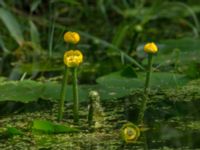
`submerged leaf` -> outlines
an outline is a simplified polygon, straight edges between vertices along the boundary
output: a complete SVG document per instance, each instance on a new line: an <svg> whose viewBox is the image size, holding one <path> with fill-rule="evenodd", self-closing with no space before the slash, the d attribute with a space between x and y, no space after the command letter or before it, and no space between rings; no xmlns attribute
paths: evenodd
<svg viewBox="0 0 200 150"><path fill-rule="evenodd" d="M50 134L65 133L74 133L79 131L78 129L67 126L66 126L55 124L52 122L44 120L34 120L32 126L32 131L35 133L46 133Z"/></svg>
<svg viewBox="0 0 200 150"><path fill-rule="evenodd" d="M22 135L23 135L23 132L18 129L14 127L7 127L6 134L9 136Z"/></svg>
<svg viewBox="0 0 200 150"><path fill-rule="evenodd" d="M0 139L9 138L10 138L17 135L23 135L24 133L20 130L14 127L8 127L4 129L2 129L2 132L0 129Z"/></svg>

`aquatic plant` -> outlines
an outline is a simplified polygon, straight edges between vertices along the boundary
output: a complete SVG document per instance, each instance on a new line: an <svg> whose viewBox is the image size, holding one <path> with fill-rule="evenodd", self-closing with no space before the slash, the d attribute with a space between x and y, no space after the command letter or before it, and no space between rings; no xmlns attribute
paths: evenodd
<svg viewBox="0 0 200 150"><path fill-rule="evenodd" d="M133 143L137 140L140 135L140 130L135 124L131 123L127 123L123 125L121 129L121 138L122 138L124 142L129 143Z"/></svg>
<svg viewBox="0 0 200 150"><path fill-rule="evenodd" d="M78 66L82 63L83 59L83 55L80 50L69 50L64 53L64 57L63 60L65 65L65 69L63 79L61 90L61 97L60 102L58 115L58 119L59 121L63 118L64 104L65 97L66 93L67 80L68 74L68 68L71 69L73 78L73 112L74 122L77 123L78 123L79 119L78 110L79 106L78 93L77 76L77 70ZM76 44L79 42L80 38L79 34L75 32L66 32L64 35L64 40L69 43Z"/></svg>
<svg viewBox="0 0 200 150"><path fill-rule="evenodd" d="M104 121L104 112L102 107L100 103L100 96L98 92L96 91L90 91L89 94L89 101L90 99L89 104L88 119L88 124L90 128L93 124L95 129L96 128L97 128L101 127Z"/></svg>
<svg viewBox="0 0 200 150"><path fill-rule="evenodd" d="M64 41L68 43L77 44L80 40L80 35L76 32L71 32L69 31L65 33L64 36Z"/></svg>
<svg viewBox="0 0 200 150"><path fill-rule="evenodd" d="M144 89L144 97L142 103L141 108L138 119L138 123L142 124L143 122L144 115L146 108L148 97L148 96L150 89L149 84L150 86L150 81L152 69L152 64L153 56L156 52L157 54L158 49L156 44L152 42L151 43L147 43L144 47L144 52L146 52L148 56L148 65L146 73L146 77Z"/></svg>

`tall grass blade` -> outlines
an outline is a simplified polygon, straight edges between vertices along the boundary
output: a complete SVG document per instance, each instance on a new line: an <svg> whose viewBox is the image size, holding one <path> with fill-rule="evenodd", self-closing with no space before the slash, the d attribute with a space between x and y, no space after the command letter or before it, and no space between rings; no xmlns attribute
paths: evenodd
<svg viewBox="0 0 200 150"><path fill-rule="evenodd" d="M35 24L30 20L29 22L30 26L31 37L31 41L36 44L40 45L40 36L37 28Z"/></svg>
<svg viewBox="0 0 200 150"><path fill-rule="evenodd" d="M0 8L0 18L8 29L11 35L16 41L20 46L23 43L24 39L21 28L18 22L14 16L9 11L4 8Z"/></svg>
<svg viewBox="0 0 200 150"><path fill-rule="evenodd" d="M106 41L96 37L88 34L88 33L80 31L78 31L80 34L87 38L91 39L95 41L97 41L103 45L108 48L110 48L119 52L121 56L123 53L124 59L125 59L130 62L134 64L139 68L142 70L145 70L143 66L138 63L135 59L131 57L120 49L114 45Z"/></svg>

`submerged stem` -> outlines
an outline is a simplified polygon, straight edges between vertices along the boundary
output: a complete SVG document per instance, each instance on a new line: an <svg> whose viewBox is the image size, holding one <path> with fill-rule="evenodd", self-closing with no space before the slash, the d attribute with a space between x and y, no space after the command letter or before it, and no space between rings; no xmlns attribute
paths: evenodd
<svg viewBox="0 0 200 150"><path fill-rule="evenodd" d="M73 111L74 123L78 123L79 121L79 112L78 114L79 107L78 92L77 76L77 67L73 68L72 67L73 81Z"/></svg>
<svg viewBox="0 0 200 150"><path fill-rule="evenodd" d="M143 124L144 113L145 113L147 105L147 102L149 98L148 96L150 89L149 84L150 86L150 81L152 69L152 57L153 59L152 55L153 56L152 54L148 54L148 66L146 76L146 78L144 90L144 95L142 103L141 108L138 119L138 122L141 124Z"/></svg>
<svg viewBox="0 0 200 150"><path fill-rule="evenodd" d="M64 106L65 97L66 93L67 81L68 70L66 65L65 67L63 79L61 90L61 96L60 94L61 97L59 106L58 117L58 121L59 121L63 118Z"/></svg>

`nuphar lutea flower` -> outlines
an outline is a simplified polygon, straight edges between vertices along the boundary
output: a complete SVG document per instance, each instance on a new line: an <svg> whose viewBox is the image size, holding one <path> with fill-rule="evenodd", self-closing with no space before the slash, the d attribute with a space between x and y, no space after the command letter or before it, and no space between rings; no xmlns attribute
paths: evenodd
<svg viewBox="0 0 200 150"><path fill-rule="evenodd" d="M71 32L69 31L65 33L64 36L64 41L68 43L77 44L80 40L80 35L76 32Z"/></svg>
<svg viewBox="0 0 200 150"><path fill-rule="evenodd" d="M158 49L156 44L152 42L151 43L147 43L144 47L144 51L147 53L148 53L152 54L157 53Z"/></svg>
<svg viewBox="0 0 200 150"><path fill-rule="evenodd" d="M121 133L123 140L127 143L132 143L136 141L140 135L140 131L138 127L135 125L131 123L128 123L124 125L123 126L121 129Z"/></svg>
<svg viewBox="0 0 200 150"><path fill-rule="evenodd" d="M66 67L74 68L72 67L77 67L82 63L83 59L83 53L82 55L81 51L77 50L68 50L70 51L66 51L64 55L64 64L68 66Z"/></svg>

